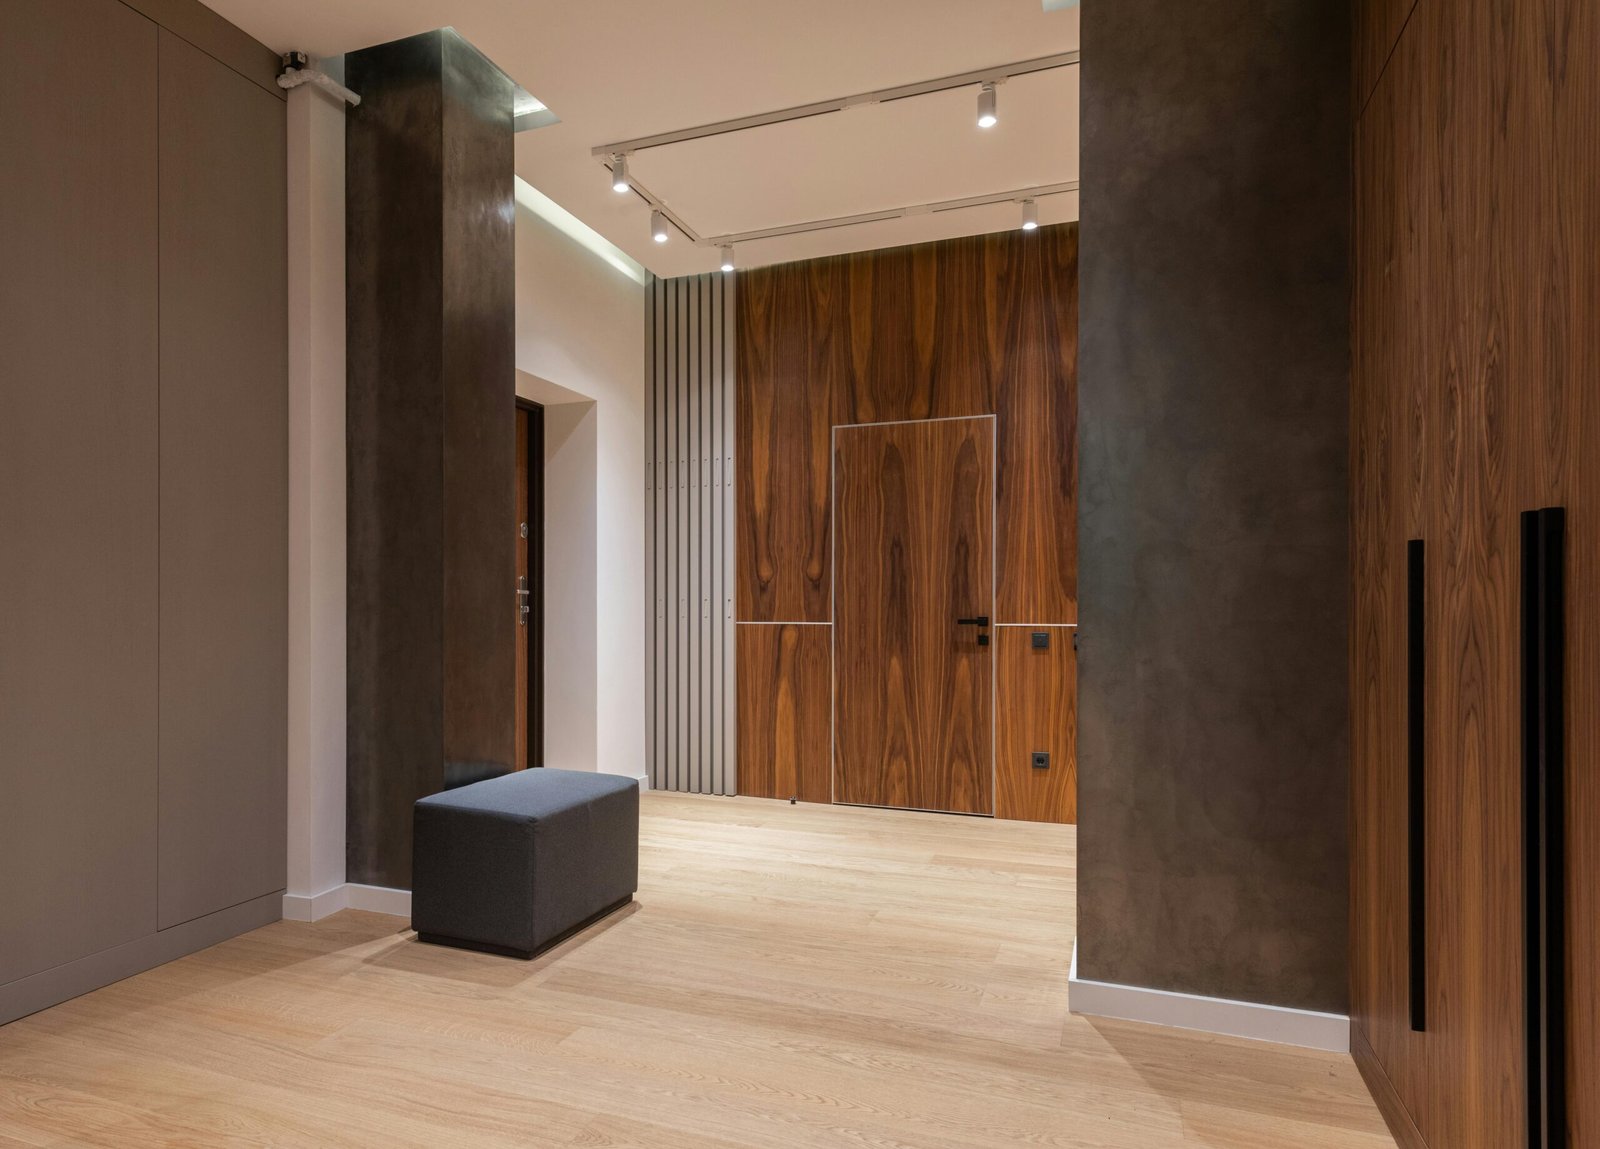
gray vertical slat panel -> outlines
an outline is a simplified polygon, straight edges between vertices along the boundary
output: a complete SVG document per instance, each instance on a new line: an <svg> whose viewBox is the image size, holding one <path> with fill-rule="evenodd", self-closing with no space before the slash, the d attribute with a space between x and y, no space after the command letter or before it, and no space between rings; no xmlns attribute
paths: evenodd
<svg viewBox="0 0 1600 1149"><path fill-rule="evenodd" d="M710 364L717 334L715 299L718 281L708 275L701 289L702 326L706 335L701 345L701 372L706 382L701 390L701 402L706 412L706 432L701 448L701 517L706 523L706 546L701 547L701 647L705 651L701 677L701 730L705 730L706 750L701 756L701 794L715 794L717 789L712 782L712 769L717 758L717 740L710 724L714 710L710 701L717 676L717 648L714 641L717 628L712 620L712 562L717 554L717 517L712 509L712 497L717 489L710 473L715 458L714 437L717 422L713 400L715 392Z"/></svg>
<svg viewBox="0 0 1600 1149"><path fill-rule="evenodd" d="M716 563L720 553L721 516L719 510L720 418L717 400L721 373L717 368L722 333L718 318L721 295L720 275L711 279L708 295L708 306L712 336L709 345L708 408L711 413L707 449L707 504L710 514L708 537L709 571L707 625L711 669L707 709L708 727L711 731L707 793L720 793L719 781L722 769L722 740L714 722L721 710L715 705L722 674L720 608L720 580Z"/></svg>
<svg viewBox="0 0 1600 1149"><path fill-rule="evenodd" d="M725 380L723 361L727 332L723 310L728 276L720 273L716 279L714 315L718 336L713 350L716 384L712 400L717 413L713 470L714 490L713 498L717 511L715 534L715 591L711 600L711 614L714 625L718 673L712 695L714 720L716 724L718 751L713 793L727 794L726 779L729 746L725 734L723 699L727 683L726 638L727 625L723 603L727 587L724 563L727 510L724 494L723 469L726 416L722 402Z"/></svg>
<svg viewBox="0 0 1600 1149"><path fill-rule="evenodd" d="M736 453L737 308L738 274L734 272L726 281L722 311L724 328L722 375L722 406L724 414L722 437L722 502L724 514L722 561L724 580L722 611L724 622L723 648L726 670L721 698L726 766L722 794L738 794L737 759L737 634L734 603L736 571Z"/></svg>
<svg viewBox="0 0 1600 1149"><path fill-rule="evenodd" d="M650 345L650 407L647 451L652 469L650 527L647 539L652 622L649 662L651 709L650 748L652 785L660 789L712 794L736 794L733 586L734 284L730 277L711 275L653 282L648 323Z"/></svg>
<svg viewBox="0 0 1600 1149"><path fill-rule="evenodd" d="M687 751L685 761L685 790L698 793L698 774L700 750L700 665L699 554L702 544L699 498L699 466L702 426L699 391L701 382L698 367L702 335L700 328L700 278L695 276L686 282L687 305L686 324L688 335L686 350L687 412L690 446L687 472L686 511L692 545L686 557L687 615Z"/></svg>
<svg viewBox="0 0 1600 1149"><path fill-rule="evenodd" d="M718 722L719 750L715 794L728 794L727 779L731 745L726 736L726 723L721 721L726 712L725 700L729 671L727 656L727 639L728 623L724 606L728 583L725 560L728 510L725 489L726 412L723 398L726 386L725 347L728 335L725 312L728 278L725 274L718 277L715 312L718 326L718 337L715 349L717 386L714 399L718 413L716 436L715 497L718 510L716 537L716 591L712 604L715 623L719 673L713 696Z"/></svg>
<svg viewBox="0 0 1600 1149"><path fill-rule="evenodd" d="M645 706L651 717L645 740L645 761L651 789L661 789L661 778L655 773L661 759L656 752L656 734L661 716L656 705L656 693L661 687L661 677L655 663L661 654L661 628L656 617L656 591L661 573L661 531L656 530L656 517L661 509L661 493L656 485L656 465L662 457L656 447L656 430L661 424L658 399L661 394L661 377L656 369L656 360L661 342L656 336L656 301L659 295L659 281L652 274L648 283L648 309L645 313L645 370L646 402L650 403L650 429L645 441L646 486L651 504L644 510L651 528L645 539L645 562L650 570L650 596L645 605L645 626L650 627L650 655L645 664Z"/></svg>
<svg viewBox="0 0 1600 1149"><path fill-rule="evenodd" d="M647 751L651 789L660 789L658 737L660 729L659 693L661 684L658 664L662 647L658 606L660 587L660 556L663 548L660 530L661 495L659 483L659 436L662 416L659 403L659 376L658 365L660 342L658 329L659 303L659 280L652 276L649 282L648 345L648 361L647 376L652 412L647 451L650 473L647 480L651 485L651 532L646 560L651 573L650 598L647 624L651 629L652 639L650 691L647 704L651 714L650 736Z"/></svg>
<svg viewBox="0 0 1600 1149"><path fill-rule="evenodd" d="M653 696L655 639L650 606L653 596L653 572L652 559L655 552L653 518L655 501L652 487L654 408L652 362L653 349L652 328L653 300L653 280L647 276L645 302L644 333L645 428L644 473L646 511L645 520L645 610L644 623L646 630L645 677L645 750L647 779L653 772L652 740L654 717L650 701Z"/></svg>
<svg viewBox="0 0 1600 1149"><path fill-rule="evenodd" d="M664 599L664 642L666 657L663 665L664 685L663 698L664 730L662 771L665 789L677 789L675 773L677 726L675 662L677 649L676 562L678 538L676 508L676 455L677 411L675 387L677 376L675 360L676 336L675 281L668 280L663 291L663 406L667 415L663 444L666 553Z"/></svg>
<svg viewBox="0 0 1600 1149"><path fill-rule="evenodd" d="M672 662L672 694L674 698L674 738L672 742L672 790L683 791L683 745L686 739L683 724L683 670L685 666L685 611L683 607L683 556L687 550L683 543L683 460L686 432L683 422L683 281L674 279L672 290L674 309L672 317L672 368L674 375L672 394L675 415L674 454L674 501L672 516L677 524L678 546L672 565L674 580L674 658Z"/></svg>
<svg viewBox="0 0 1600 1149"><path fill-rule="evenodd" d="M650 385L650 445L645 453L651 468L644 481L650 484L650 553L644 556L650 568L650 601L644 624L650 628L650 662L646 668L650 677L648 684L648 706L650 710L650 742L646 751L650 765L650 789L661 789L661 752L656 741L661 733L661 666L661 613L656 606L661 589L661 446L658 439L661 429L661 372L657 367L661 353L661 337L655 327L661 310L661 279L650 277L650 313L645 331L648 342L648 381Z"/></svg>
<svg viewBox="0 0 1600 1149"><path fill-rule="evenodd" d="M706 519L706 448L710 440L707 434L706 371L706 277L699 275L694 282L694 416L700 427L694 455L694 514L698 523L699 546L694 547L694 731L696 738L694 749L694 793L706 793L706 759L709 749L706 726L706 550L710 543L710 527Z"/></svg>

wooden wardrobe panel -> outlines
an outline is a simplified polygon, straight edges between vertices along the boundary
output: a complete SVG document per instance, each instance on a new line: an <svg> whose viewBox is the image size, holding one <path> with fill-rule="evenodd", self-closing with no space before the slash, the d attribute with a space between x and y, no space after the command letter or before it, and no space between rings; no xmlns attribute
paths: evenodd
<svg viewBox="0 0 1600 1149"><path fill-rule="evenodd" d="M1521 297L1524 305L1548 308L1531 327L1534 348L1545 356L1534 360L1532 377L1558 381L1526 430L1534 447L1561 461L1559 495L1546 501L1568 507L1566 739L1568 830L1568 1100L1573 1149L1600 1149L1600 936L1600 780L1600 561L1600 326L1600 259L1600 195L1600 142L1594 127L1600 120L1600 5L1571 0L1543 8L1545 23L1531 24L1541 35L1530 37L1536 52L1539 103L1529 111L1532 121L1548 115L1554 129L1538 162L1560 177L1560 211L1541 211L1542 241L1531 267L1563 291L1558 295L1542 290ZM1555 328L1567 333L1566 347L1559 352L1539 336ZM1564 56L1548 53L1550 43L1561 44ZM1533 22L1542 10L1537 6L1523 16Z"/></svg>
<svg viewBox="0 0 1600 1149"><path fill-rule="evenodd" d="M832 616L829 514L831 394L846 336L841 262L828 260L763 268L740 274L736 301L737 323L737 618L742 621L829 622Z"/></svg>
<svg viewBox="0 0 1600 1149"><path fill-rule="evenodd" d="M160 36L161 310L160 922L163 928L284 888L286 863L287 649L287 495L286 104L168 31Z"/></svg>
<svg viewBox="0 0 1600 1149"><path fill-rule="evenodd" d="M5 5L6 35L21 57L0 73L0 150L8 170L0 180L0 243L9 267L0 282L0 689L0 875L0 984L151 934L156 926L156 771L158 364L157 298L156 27L115 0L33 0Z"/></svg>
<svg viewBox="0 0 1600 1149"><path fill-rule="evenodd" d="M1372 1057L1396 1099L1425 1127L1433 1091L1428 1075L1429 1038L1410 1030L1407 751L1406 542L1423 537L1430 559L1438 558L1423 514L1429 499L1431 406L1424 303L1424 247L1430 226L1422 208L1429 190L1429 156L1420 96L1425 78L1422 34L1414 30L1401 42L1355 133L1354 309L1352 315L1351 481L1352 549L1351 1008L1359 1056ZM1429 562L1427 632L1437 636L1439 564ZM1429 643L1428 682L1438 676L1438 642ZM1437 769L1439 741L1430 729L1431 767Z"/></svg>
<svg viewBox="0 0 1600 1149"><path fill-rule="evenodd" d="M1428 69L1424 92L1425 121L1435 134L1425 197L1428 373L1439 415L1438 432L1424 444L1439 477L1423 527L1429 541L1429 590L1439 605L1430 611L1429 835L1430 977L1436 1020L1430 1019L1437 1093L1424 1133L1437 1146L1490 1149L1519 1144L1525 1128L1522 998L1523 952L1522 909L1518 574L1519 520L1508 489L1507 412L1526 397L1505 360L1518 255L1508 246L1507 181L1522 176L1501 118L1505 92L1517 70L1507 67L1498 14L1485 5L1427 4L1417 10Z"/></svg>
<svg viewBox="0 0 1600 1149"><path fill-rule="evenodd" d="M1565 685L1567 1097L1571 1149L1600 1147L1600 933L1600 782L1600 604L1600 466L1594 449L1600 427L1600 266L1593 254L1600 244L1600 145L1593 126L1600 121L1600 8L1567 0L1549 5L1515 5L1500 48L1520 80L1507 91L1503 145L1507 163L1497 188L1505 203L1507 290L1501 300L1508 310L1505 372L1515 390L1505 416L1512 444L1507 483L1513 512L1550 506L1566 507L1566 681Z"/></svg>
<svg viewBox="0 0 1600 1149"><path fill-rule="evenodd" d="M842 428L836 432L837 596L834 683L834 798L839 802L967 813L992 812L992 646L980 644L981 627L960 620L992 615L993 427L990 419L962 419Z"/></svg>
<svg viewBox="0 0 1600 1149"><path fill-rule="evenodd" d="M995 814L997 818L1062 823L1076 823L1076 656L1071 628L1059 627L1039 631L1047 636L1047 649L1033 647L1033 629L1003 625L994 632L996 655ZM1033 767L1032 754L1042 751L1049 754L1049 766L1043 769Z"/></svg>
<svg viewBox="0 0 1600 1149"><path fill-rule="evenodd" d="M1417 0L1355 0L1351 7L1352 37L1352 94L1355 112L1359 113L1369 101L1388 63L1400 35L1417 4Z"/></svg>
<svg viewBox="0 0 1600 1149"><path fill-rule="evenodd" d="M741 795L825 803L831 801L831 627L824 625L785 625L747 624L737 626L737 668L738 791Z"/></svg>
<svg viewBox="0 0 1600 1149"><path fill-rule="evenodd" d="M1077 619L1077 408L1078 228L1073 224L1026 233L1010 232L985 238L985 280L990 289L982 307L990 325L986 342L995 368L997 424L997 621L1024 623L1074 623Z"/></svg>

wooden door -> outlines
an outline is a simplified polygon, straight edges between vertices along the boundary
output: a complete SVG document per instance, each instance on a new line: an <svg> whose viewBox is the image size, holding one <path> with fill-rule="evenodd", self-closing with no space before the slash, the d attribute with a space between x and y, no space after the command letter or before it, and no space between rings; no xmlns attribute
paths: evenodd
<svg viewBox="0 0 1600 1149"><path fill-rule="evenodd" d="M992 814L992 648L987 627L993 608L994 419L982 417L835 428L834 439L835 583L834 798L836 802L979 814Z"/></svg>

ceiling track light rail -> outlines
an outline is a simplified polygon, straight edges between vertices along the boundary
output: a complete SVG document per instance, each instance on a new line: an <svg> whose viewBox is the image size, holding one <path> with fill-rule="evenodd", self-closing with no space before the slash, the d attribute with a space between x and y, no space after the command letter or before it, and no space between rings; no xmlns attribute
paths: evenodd
<svg viewBox="0 0 1600 1149"><path fill-rule="evenodd" d="M871 213L802 222L761 230L702 238L685 231L698 246L722 246L903 218L910 216L960 210L996 204L1021 203L1025 221L1031 216L1037 226L1037 200L1049 196L1073 193L1080 187L1077 180L1062 183L1007 191L959 199L912 205Z"/></svg>
<svg viewBox="0 0 1600 1149"><path fill-rule="evenodd" d="M859 105L882 103L976 85L991 88L1015 77L1079 64L1081 54L1075 50L1053 55L882 89L664 133L601 145L592 149L592 156L604 162L652 148L777 124L845 110Z"/></svg>

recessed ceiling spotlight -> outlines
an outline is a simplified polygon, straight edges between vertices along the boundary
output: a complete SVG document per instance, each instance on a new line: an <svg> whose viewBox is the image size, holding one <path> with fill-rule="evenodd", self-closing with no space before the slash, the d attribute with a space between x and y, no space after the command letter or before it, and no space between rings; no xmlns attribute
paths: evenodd
<svg viewBox="0 0 1600 1149"><path fill-rule="evenodd" d="M651 212L651 237L658 244L666 243L669 238L668 223L663 211L656 209Z"/></svg>
<svg viewBox="0 0 1600 1149"><path fill-rule="evenodd" d="M730 245L723 245L721 248L721 257L720 264L721 270L725 273L732 273L735 269L734 248Z"/></svg>
<svg viewBox="0 0 1600 1149"><path fill-rule="evenodd" d="M978 99L978 112L977 123L980 128L987 129L993 127L998 121L996 87L993 82L985 82L981 87Z"/></svg>
<svg viewBox="0 0 1600 1149"><path fill-rule="evenodd" d="M1030 197L1022 202L1022 230L1027 231L1037 230L1038 225L1038 211L1036 201Z"/></svg>
<svg viewBox="0 0 1600 1149"><path fill-rule="evenodd" d="M612 184L613 190L619 193L627 193L631 188L627 166L627 159L625 155L619 154L613 157L612 174Z"/></svg>

